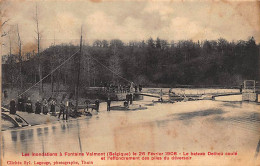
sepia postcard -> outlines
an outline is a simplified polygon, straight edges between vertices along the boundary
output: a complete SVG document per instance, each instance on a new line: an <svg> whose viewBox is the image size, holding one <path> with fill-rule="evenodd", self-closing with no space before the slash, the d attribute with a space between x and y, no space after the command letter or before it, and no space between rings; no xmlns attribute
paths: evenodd
<svg viewBox="0 0 260 166"><path fill-rule="evenodd" d="M86 166L90 165L105 166L117 166L126 165L133 166L168 165L207 166L260 165L260 5L260 1L228 0L197 0L193 1L179 0L0 0L1 28L1 75L0 162L0 166Z"/></svg>

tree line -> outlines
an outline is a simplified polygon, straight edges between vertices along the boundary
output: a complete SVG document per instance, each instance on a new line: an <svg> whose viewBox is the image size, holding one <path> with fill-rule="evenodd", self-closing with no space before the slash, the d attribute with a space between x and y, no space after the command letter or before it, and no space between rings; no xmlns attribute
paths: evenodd
<svg viewBox="0 0 260 166"><path fill-rule="evenodd" d="M110 40L95 40L92 45L84 45L82 49L81 59L80 87L101 86L108 83L117 84L128 84L130 80L137 84L154 87L173 87L178 85L237 86L241 84L243 80L248 79L258 80L259 72L259 45L257 45L253 37L246 41L242 40L234 42L230 42L224 39L199 41L185 40L168 42L159 38L155 39L151 38L146 41L134 41L126 43L118 39ZM39 56L34 52L24 52L21 57L21 49L18 54L11 54L7 56L3 65L3 84L8 84L14 87L24 88L27 84L31 84L35 83L48 74L73 54L79 50L79 46L68 44L62 44L58 45L53 45L39 53ZM52 91L59 88L62 85L68 86L72 91L75 87L77 67L79 65L76 59L79 53L74 57L48 77L42 83L52 84ZM39 72L39 64L41 67L41 72Z"/></svg>

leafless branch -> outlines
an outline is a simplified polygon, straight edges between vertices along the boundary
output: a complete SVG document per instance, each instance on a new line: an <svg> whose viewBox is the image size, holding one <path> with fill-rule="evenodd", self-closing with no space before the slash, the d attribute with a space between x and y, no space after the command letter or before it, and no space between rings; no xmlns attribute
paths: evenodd
<svg viewBox="0 0 260 166"><path fill-rule="evenodd" d="M7 19L9 20L4 21L1 26L2 27L11 19Z"/></svg>
<svg viewBox="0 0 260 166"><path fill-rule="evenodd" d="M9 34L5 32L2 34L1 33L1 37L3 37Z"/></svg>

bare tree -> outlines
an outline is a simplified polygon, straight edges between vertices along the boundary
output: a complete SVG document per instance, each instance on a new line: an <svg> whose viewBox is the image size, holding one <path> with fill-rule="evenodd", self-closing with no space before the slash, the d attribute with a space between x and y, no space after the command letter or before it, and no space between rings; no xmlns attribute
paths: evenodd
<svg viewBox="0 0 260 166"><path fill-rule="evenodd" d="M15 55L12 54L12 41L10 33L8 36L9 38L9 55L7 60L7 64L9 64L9 69L8 74L10 79L11 85L11 89L15 88L14 87L14 85L17 81L17 79L16 75L18 74L16 68L16 59Z"/></svg>
<svg viewBox="0 0 260 166"><path fill-rule="evenodd" d="M54 63L56 51L55 53L55 32L54 34L54 41L53 45L54 51L54 55L51 55L50 58L51 58L50 60L51 68L51 72L53 69L55 64ZM54 75L55 74L51 73L51 90L53 96L54 88Z"/></svg>
<svg viewBox="0 0 260 166"><path fill-rule="evenodd" d="M39 28L39 22L38 11L38 7L36 3L36 10L34 20L36 24L36 31L35 31L37 36L36 40L37 40L38 58L38 66L39 80L42 80L42 71L41 67L40 54L40 46L41 34ZM43 91L43 85L42 81L40 81L39 88L39 93L42 93Z"/></svg>
<svg viewBox="0 0 260 166"><path fill-rule="evenodd" d="M6 20L1 24L1 26L2 32L1 37L3 37L7 35L8 35L9 31L5 31L3 27L4 27L4 26L9 20L10 19Z"/></svg>
<svg viewBox="0 0 260 166"><path fill-rule="evenodd" d="M4 17L6 14L8 3L7 1L0 1L0 8L1 24L1 28L0 26L1 30L1 37L4 37L8 35L9 33L9 31L6 31L4 27L6 26L10 19Z"/></svg>

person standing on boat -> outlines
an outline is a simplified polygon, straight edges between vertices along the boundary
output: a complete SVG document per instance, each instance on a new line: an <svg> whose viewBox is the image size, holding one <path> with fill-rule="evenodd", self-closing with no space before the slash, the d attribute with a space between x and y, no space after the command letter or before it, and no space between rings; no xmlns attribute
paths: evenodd
<svg viewBox="0 0 260 166"><path fill-rule="evenodd" d="M139 92L143 91L142 90L142 85L139 84Z"/></svg>
<svg viewBox="0 0 260 166"><path fill-rule="evenodd" d="M10 114L16 114L16 104L14 99L13 98L10 102Z"/></svg>
<svg viewBox="0 0 260 166"><path fill-rule="evenodd" d="M243 85L242 83L240 86L240 93L242 93Z"/></svg>
<svg viewBox="0 0 260 166"><path fill-rule="evenodd" d="M128 108L128 103L126 99L124 102L125 103L123 103L125 108Z"/></svg>
<svg viewBox="0 0 260 166"><path fill-rule="evenodd" d="M26 112L31 113L33 113L32 103L29 97L28 98L28 99L26 103Z"/></svg>
<svg viewBox="0 0 260 166"><path fill-rule="evenodd" d="M131 81L130 85L129 89L130 87L129 92L132 93L134 92L134 83L132 82Z"/></svg>
<svg viewBox="0 0 260 166"><path fill-rule="evenodd" d="M126 97L127 105L129 105L129 94L126 94Z"/></svg>
<svg viewBox="0 0 260 166"><path fill-rule="evenodd" d="M135 92L137 92L138 88L136 84L134 87L135 88Z"/></svg>
<svg viewBox="0 0 260 166"><path fill-rule="evenodd" d="M160 101L163 102L162 95L163 97L163 93L161 88L160 93Z"/></svg>
<svg viewBox="0 0 260 166"><path fill-rule="evenodd" d="M35 108L36 106L35 110L35 114L40 114L41 112L41 104L38 99L36 103L35 104Z"/></svg>
<svg viewBox="0 0 260 166"><path fill-rule="evenodd" d="M133 102L133 96L130 92L129 96L130 104L134 103Z"/></svg>
<svg viewBox="0 0 260 166"><path fill-rule="evenodd" d="M85 106L84 113L87 108L87 113L89 110L90 100L86 99L88 100L85 100L84 105L85 103Z"/></svg>
<svg viewBox="0 0 260 166"><path fill-rule="evenodd" d="M48 103L47 99L44 98L43 101L43 113L45 116L48 112Z"/></svg>
<svg viewBox="0 0 260 166"><path fill-rule="evenodd" d="M110 111L111 102L110 97L108 97L107 102L107 111Z"/></svg>

